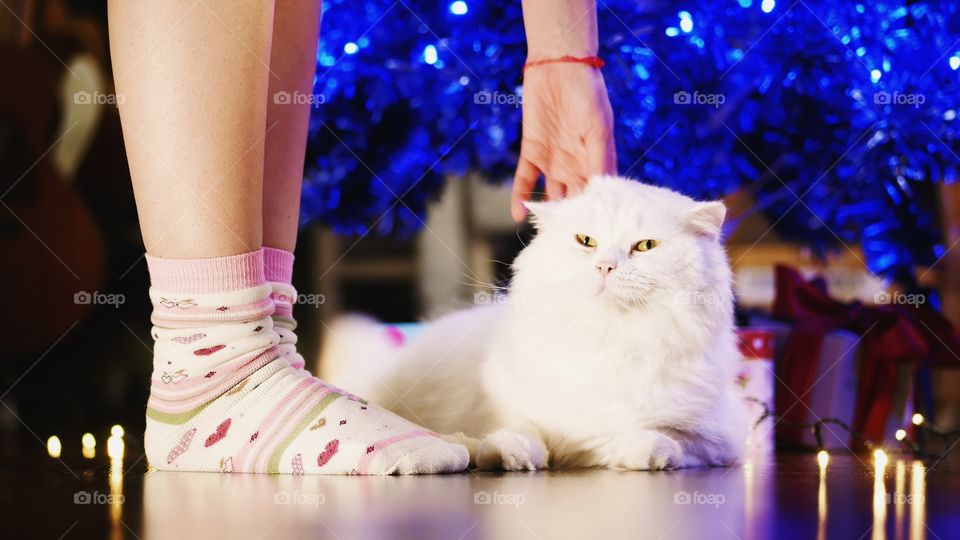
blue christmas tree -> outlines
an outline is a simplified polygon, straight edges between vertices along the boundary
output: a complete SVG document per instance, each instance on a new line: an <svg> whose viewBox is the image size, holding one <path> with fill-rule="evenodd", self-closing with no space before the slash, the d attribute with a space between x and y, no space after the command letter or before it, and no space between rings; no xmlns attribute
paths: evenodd
<svg viewBox="0 0 960 540"><path fill-rule="evenodd" d="M943 251L936 219L935 183L955 179L958 156L956 113L960 103L960 19L955 2L746 1L670 3L668 11L644 9L634 1L613 0L597 3L604 71L614 109L620 172L706 199L747 188L782 236L822 250L859 242L873 271L909 281L913 265L933 263ZM315 92L325 97L312 116L303 206L304 220L319 220L344 233L408 234L421 228L426 202L437 195L446 177L478 169L494 182L509 179L518 155L521 113L516 104L487 99L492 93L519 94L525 50L520 4L457 0L450 3L337 0L325 3Z"/></svg>

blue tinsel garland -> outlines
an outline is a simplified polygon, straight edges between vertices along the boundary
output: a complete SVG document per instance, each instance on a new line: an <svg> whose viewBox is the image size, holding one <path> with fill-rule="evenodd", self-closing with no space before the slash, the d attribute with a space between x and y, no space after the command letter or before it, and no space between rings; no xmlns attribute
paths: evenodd
<svg viewBox="0 0 960 540"><path fill-rule="evenodd" d="M908 279L912 265L934 262L942 252L933 183L954 180L958 161L956 110L960 104L960 16L956 2L735 1L670 3L670 8L650 10L627 0L598 2L604 71L615 113L620 172L702 197L718 197L745 186L756 193L758 209L768 214L782 236L822 249L844 243L861 243L871 270ZM441 190L445 176L479 168L494 180L509 178L516 161L521 114L516 104L525 49L520 3L335 0L326 2L314 92L323 98L312 115L303 207L304 220L317 219L344 233L406 234L419 229L427 201Z"/></svg>

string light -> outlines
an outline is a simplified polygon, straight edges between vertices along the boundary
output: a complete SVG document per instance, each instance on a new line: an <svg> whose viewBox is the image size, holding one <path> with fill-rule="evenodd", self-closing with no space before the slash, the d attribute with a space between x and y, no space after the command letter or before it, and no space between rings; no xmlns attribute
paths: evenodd
<svg viewBox="0 0 960 540"><path fill-rule="evenodd" d="M123 437L125 433L124 429L121 425L117 424L113 426L112 426L110 431L112 436L121 437Z"/></svg>
<svg viewBox="0 0 960 540"><path fill-rule="evenodd" d="M825 450L820 450L817 454L817 458L820 469L823 470L827 468L830 458L829 453Z"/></svg>
<svg viewBox="0 0 960 540"><path fill-rule="evenodd" d="M886 453L883 449L876 448L873 453L874 460L877 468L882 468L886 466L889 460L889 459Z"/></svg>
<svg viewBox="0 0 960 540"><path fill-rule="evenodd" d="M88 432L89 433L84 433L81 439L82 450L82 454L84 458L90 459L94 458L96 453L96 440L93 434Z"/></svg>
<svg viewBox="0 0 960 540"><path fill-rule="evenodd" d="M61 454L62 450L62 444L59 438L55 435L49 437L46 444L48 453L52 458L59 458Z"/></svg>
<svg viewBox="0 0 960 540"><path fill-rule="evenodd" d="M125 448L125 444L121 436L113 435L107 439L107 456L113 460L122 460Z"/></svg>
<svg viewBox="0 0 960 540"><path fill-rule="evenodd" d="M769 418L773 419L775 424L786 427L803 428L810 430L816 442L816 447L818 451L818 461L822 460L820 452L826 454L822 431L823 427L827 425L834 426L844 432L852 439L859 441L868 449L874 450L875 459L882 453L882 459L887 460L887 452L878 447L872 440L855 430L845 422L836 418L821 418L814 422L798 422L787 420L773 412L765 402L753 397L745 397L746 400L760 405L764 412L754 424L754 429ZM925 453L906 429L902 428L895 430L894 437L903 445L904 451L919 457L928 457L936 459L942 459L954 448L960 446L954 439L960 440L960 430L945 431L928 422L922 414L916 412L911 419L912 424L918 428L920 432L935 436L942 440L946 449L942 454Z"/></svg>

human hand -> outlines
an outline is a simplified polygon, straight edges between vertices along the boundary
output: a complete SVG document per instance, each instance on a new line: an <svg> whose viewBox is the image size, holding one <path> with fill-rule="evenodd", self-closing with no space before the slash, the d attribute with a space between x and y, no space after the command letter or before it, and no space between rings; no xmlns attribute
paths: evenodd
<svg viewBox="0 0 960 540"><path fill-rule="evenodd" d="M522 138L519 162L515 174L511 204L511 215L516 222L522 221L528 213L522 202L528 201L540 175L545 176L545 190L547 199L556 199L579 192L592 174L616 174L616 155L613 137L613 118L604 80L599 69L575 63L551 63L532 67L524 73L522 116Z"/></svg>

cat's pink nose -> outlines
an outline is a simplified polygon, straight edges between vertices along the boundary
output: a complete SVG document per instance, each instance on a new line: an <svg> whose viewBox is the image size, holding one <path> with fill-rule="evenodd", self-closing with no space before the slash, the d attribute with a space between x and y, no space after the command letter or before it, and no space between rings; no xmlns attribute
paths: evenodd
<svg viewBox="0 0 960 540"><path fill-rule="evenodd" d="M607 261L601 261L595 266L600 273L604 277L608 275L611 271L617 267L617 264L614 260L613 262Z"/></svg>

